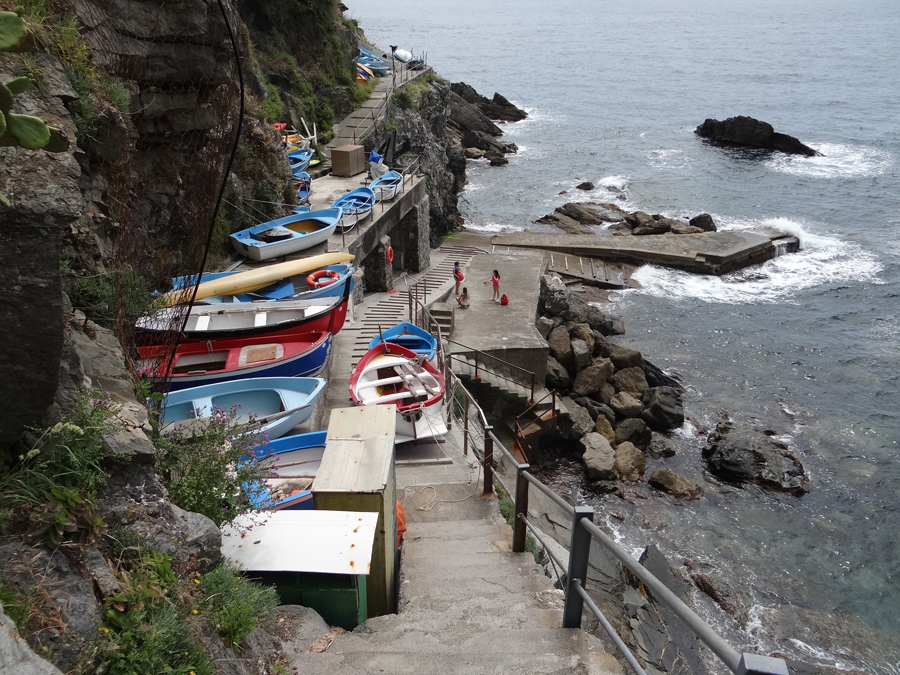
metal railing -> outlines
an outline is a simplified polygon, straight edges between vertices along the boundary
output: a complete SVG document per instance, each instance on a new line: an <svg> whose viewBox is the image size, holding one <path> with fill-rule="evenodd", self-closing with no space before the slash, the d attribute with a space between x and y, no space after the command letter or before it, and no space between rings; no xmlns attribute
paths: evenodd
<svg viewBox="0 0 900 675"><path fill-rule="evenodd" d="M454 356L461 362L474 367L475 371L474 378L480 379L479 370L482 370L501 380L517 385L530 388L529 405L535 405L534 395L536 386L536 373L488 353L452 340L447 342L467 350L466 354L474 354L473 365L463 360L465 356L459 354L455 355L451 353L448 357L452 364ZM500 369L494 370L479 364L479 356L501 364L511 371L509 378L499 373ZM520 373L524 375L524 381L513 379L513 373Z"/></svg>

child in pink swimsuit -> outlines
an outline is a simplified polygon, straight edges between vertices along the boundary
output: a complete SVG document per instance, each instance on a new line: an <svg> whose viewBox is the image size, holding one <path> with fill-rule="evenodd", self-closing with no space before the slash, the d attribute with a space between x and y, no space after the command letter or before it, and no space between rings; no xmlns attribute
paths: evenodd
<svg viewBox="0 0 900 675"><path fill-rule="evenodd" d="M495 269L492 276L490 280L489 280L493 287L493 295L492 300L495 302L500 303L500 276L498 270ZM486 285L489 282L485 282Z"/></svg>

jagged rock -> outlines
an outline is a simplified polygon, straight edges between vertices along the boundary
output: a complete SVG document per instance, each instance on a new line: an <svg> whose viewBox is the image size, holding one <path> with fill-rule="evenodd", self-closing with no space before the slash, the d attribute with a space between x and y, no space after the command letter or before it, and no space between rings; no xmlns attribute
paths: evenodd
<svg viewBox="0 0 900 675"><path fill-rule="evenodd" d="M644 361L643 365L647 381L650 387L655 387L666 386L674 388L680 392L684 389L680 382L676 378L666 374L659 367L648 361Z"/></svg>
<svg viewBox="0 0 900 675"><path fill-rule="evenodd" d="M642 476L646 468L646 460L642 452L631 443L626 441L616 445L615 452L615 468L616 472L623 480L630 481L636 481Z"/></svg>
<svg viewBox="0 0 900 675"><path fill-rule="evenodd" d="M450 115L449 120L463 133L470 131L475 131L488 134L492 136L502 136L502 130L492 121L475 105L467 101L451 90L449 98Z"/></svg>
<svg viewBox="0 0 900 675"><path fill-rule="evenodd" d="M594 190L595 186L592 182L588 181L577 184L576 189L587 191Z"/></svg>
<svg viewBox="0 0 900 675"><path fill-rule="evenodd" d="M615 443L615 432L612 425L607 417L601 414L597 416L595 426L595 432L603 436L611 445Z"/></svg>
<svg viewBox="0 0 900 675"><path fill-rule="evenodd" d="M609 343L612 347L606 355L610 359L617 370L620 370L635 367L644 367L644 361L641 352L622 346Z"/></svg>
<svg viewBox="0 0 900 675"><path fill-rule="evenodd" d="M590 413L584 408L576 403L571 397L562 397L561 401L568 412L571 427L568 434L573 440L578 440L588 433L593 432L595 425Z"/></svg>
<svg viewBox="0 0 900 675"><path fill-rule="evenodd" d="M571 344L568 331L562 326L558 326L549 333L548 342L551 355L562 365L568 367L572 365L573 361Z"/></svg>
<svg viewBox="0 0 900 675"><path fill-rule="evenodd" d="M652 487L676 497L691 500L697 499L704 494L700 486L668 469L661 468L655 470L651 475L648 482Z"/></svg>
<svg viewBox="0 0 900 675"><path fill-rule="evenodd" d="M481 159L485 157L486 153L482 150L478 148L466 148L464 149L466 159Z"/></svg>
<svg viewBox="0 0 900 675"><path fill-rule="evenodd" d="M684 423L684 412L681 394L676 388L663 386L646 389L641 400L645 408L640 417L652 430L661 431L679 427Z"/></svg>
<svg viewBox="0 0 900 675"><path fill-rule="evenodd" d="M12 675L64 675L59 669L33 652L24 639L19 635L14 622L3 612L2 606L0 606L0 672Z"/></svg>
<svg viewBox="0 0 900 675"><path fill-rule="evenodd" d="M279 625L284 627L284 632L279 631L279 636L284 642L283 654L290 661L300 654L306 655L308 649L316 639L330 632L330 627L314 609L296 605L282 605L277 610L277 616Z"/></svg>
<svg viewBox="0 0 900 675"><path fill-rule="evenodd" d="M688 587L682 578L674 569L666 557L656 546L651 544L644 550L639 559L640 564L646 569L682 601L688 601Z"/></svg>
<svg viewBox="0 0 900 675"><path fill-rule="evenodd" d="M632 235L637 236L641 236L665 234L671 230L671 223L666 219L658 220L654 220L649 223L640 225L636 227L632 230Z"/></svg>
<svg viewBox="0 0 900 675"><path fill-rule="evenodd" d="M83 564L85 569L93 581L98 595L101 600L121 590L121 587L112 572L107 561L103 556L96 548L92 548L85 557Z"/></svg>
<svg viewBox="0 0 900 675"><path fill-rule="evenodd" d="M651 432L651 439L648 450L650 454L654 459L658 459L671 457L677 454L677 449L670 439L656 432Z"/></svg>
<svg viewBox="0 0 900 675"><path fill-rule="evenodd" d="M469 131L462 136L461 141L464 148L477 148L486 152L497 152L502 154L501 146L493 137L486 133L478 131Z"/></svg>
<svg viewBox="0 0 900 675"><path fill-rule="evenodd" d="M689 222L690 226L698 228L703 231L717 231L717 227L711 215L707 213L703 213L691 218Z"/></svg>
<svg viewBox="0 0 900 675"><path fill-rule="evenodd" d="M635 398L640 398L649 387L643 369L637 366L633 366L619 370L611 377L609 378L609 382L615 387L617 392L626 392L635 396Z"/></svg>
<svg viewBox="0 0 900 675"><path fill-rule="evenodd" d="M648 214L641 211L636 211L625 215L625 221L633 227L638 227L651 224L655 220Z"/></svg>
<svg viewBox="0 0 900 675"><path fill-rule="evenodd" d="M539 311L552 317L558 316L564 320L576 323L585 323L593 330L605 335L624 333L624 326L620 320L608 316L592 305L575 294L571 294L559 278L554 275L542 275L541 280L541 289L539 299Z"/></svg>
<svg viewBox="0 0 900 675"><path fill-rule="evenodd" d="M559 213L555 213L541 217L534 222L538 223L552 225L559 228L569 234L592 234L591 230L583 225L578 221L566 215Z"/></svg>
<svg viewBox="0 0 900 675"><path fill-rule="evenodd" d="M594 399L605 406L609 406L612 398L616 394L615 387L608 382L604 382L593 396Z"/></svg>
<svg viewBox="0 0 900 675"><path fill-rule="evenodd" d="M610 406L615 412L618 418L639 418L642 410L642 404L632 396L626 392L622 391L614 395L610 401Z"/></svg>
<svg viewBox="0 0 900 675"><path fill-rule="evenodd" d="M490 166L503 166L509 164L509 160L500 152L489 152L484 156L489 160Z"/></svg>
<svg viewBox="0 0 900 675"><path fill-rule="evenodd" d="M733 617L745 628L749 619L749 613L748 609L752 600L732 586L714 579L706 574L698 573L690 575L692 580L698 589L714 600L726 612Z"/></svg>
<svg viewBox="0 0 900 675"><path fill-rule="evenodd" d="M617 346L611 340L596 330L592 330L592 334L594 339L594 356L596 357L609 358L613 348Z"/></svg>
<svg viewBox="0 0 900 675"><path fill-rule="evenodd" d="M805 145L796 138L788 135L775 132L771 124L745 116L737 116L721 121L713 119L707 119L695 129L695 133L717 144L721 145L769 150L776 150L791 154L799 154L812 157L820 154L816 151Z"/></svg>
<svg viewBox="0 0 900 675"><path fill-rule="evenodd" d="M574 368L576 372L582 371L590 365L592 361L591 352L591 348L585 341L576 338L571 340L571 344Z"/></svg>
<svg viewBox="0 0 900 675"><path fill-rule="evenodd" d="M570 330L570 338L584 340L589 346L591 350L591 354L593 355L594 341L594 337L593 332L588 324L580 323L573 326Z"/></svg>
<svg viewBox="0 0 900 675"><path fill-rule="evenodd" d="M495 93L493 98L490 102L478 105L481 109L489 118L500 121L513 122L522 120L527 117L527 113L510 102L498 93Z"/></svg>
<svg viewBox="0 0 900 675"><path fill-rule="evenodd" d="M615 467L615 453L608 440L598 433L592 432L583 436L580 440L585 449L582 459L585 465L587 478L592 481L605 480L612 480L616 478Z"/></svg>
<svg viewBox="0 0 900 675"><path fill-rule="evenodd" d="M612 223L623 222L624 218L621 213L608 210L602 210L602 211L582 203L568 203L558 207L553 215L556 217L566 216L583 224L594 225L605 223Z"/></svg>
<svg viewBox="0 0 900 675"><path fill-rule="evenodd" d="M545 386L549 389L564 392L569 388L570 381L568 372L565 367L560 364L553 356L548 356L548 360L545 381Z"/></svg>
<svg viewBox="0 0 900 675"><path fill-rule="evenodd" d="M682 224L678 224L671 227L671 233L681 235L697 234L701 233L705 230L699 228L688 225Z"/></svg>
<svg viewBox="0 0 900 675"><path fill-rule="evenodd" d="M597 392L608 376L608 369L598 365L593 365L578 372L576 376L572 387L574 392L581 396L589 396Z"/></svg>
<svg viewBox="0 0 900 675"><path fill-rule="evenodd" d="M615 426L615 443L618 444L628 442L642 449L646 449L650 444L652 432L642 420L638 418L627 418Z"/></svg>
<svg viewBox="0 0 900 675"><path fill-rule="evenodd" d="M553 321L547 317L543 316L539 316L536 321L535 324L538 331L544 339L547 339L551 330L555 327Z"/></svg>
<svg viewBox="0 0 900 675"><path fill-rule="evenodd" d="M756 484L764 488L801 495L809 491L809 480L799 460L791 454L787 445L771 436L775 432L766 432L749 425L720 424L709 438L702 454L709 468L715 475L732 482Z"/></svg>

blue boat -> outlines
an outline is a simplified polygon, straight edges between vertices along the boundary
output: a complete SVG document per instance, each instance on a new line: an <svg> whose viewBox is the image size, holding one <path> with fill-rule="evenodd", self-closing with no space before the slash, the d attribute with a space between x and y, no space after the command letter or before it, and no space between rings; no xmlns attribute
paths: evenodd
<svg viewBox="0 0 900 675"><path fill-rule="evenodd" d="M402 322L383 331L369 342L368 349L372 349L382 342L397 344L419 354L425 354L428 361L433 361L437 350L437 339L430 333L412 323Z"/></svg>
<svg viewBox="0 0 900 675"><path fill-rule="evenodd" d="M358 48L361 56L385 62L386 60L384 57L360 45Z"/></svg>
<svg viewBox="0 0 900 675"><path fill-rule="evenodd" d="M341 219L342 213L340 207L299 213L254 226L230 235L231 242L236 252L253 260L261 261L304 250L325 242L334 232Z"/></svg>
<svg viewBox="0 0 900 675"><path fill-rule="evenodd" d="M308 172L302 171L292 175L297 183L297 190L298 204L301 206L308 205L311 193L311 178Z"/></svg>
<svg viewBox="0 0 900 675"><path fill-rule="evenodd" d="M359 65L365 66L367 68L376 76L383 77L389 73L389 68L387 64L380 59L376 59L364 56L360 56L355 59L355 62Z"/></svg>
<svg viewBox="0 0 900 675"><path fill-rule="evenodd" d="M372 189L365 187L362 187L352 190L336 200L332 204L332 208L339 208L343 210L344 215L355 215L357 221L370 213L375 203L375 194ZM339 226L343 231L347 231L356 225L356 221L351 225L346 225L342 222Z"/></svg>
<svg viewBox="0 0 900 675"><path fill-rule="evenodd" d="M354 281L352 277L359 268L346 264L328 265L320 269L336 273L335 282L317 288L309 287L306 275L282 280L270 286L250 292L229 295L209 296L194 303L196 305L204 305L241 302L254 302L289 299L310 299L343 295L345 288L349 283L349 292L353 291ZM201 282L221 277L240 273L240 271L218 273L204 273L201 277ZM177 289L187 280L192 284L196 282L196 277L179 277L173 280Z"/></svg>
<svg viewBox="0 0 900 675"><path fill-rule="evenodd" d="M309 165L315 152L311 149L307 148L294 151L287 154L293 176L296 180L298 174L305 172Z"/></svg>
<svg viewBox="0 0 900 675"><path fill-rule="evenodd" d="M254 456L263 468L271 468L276 474L266 481L266 489L249 495L251 504L255 509L290 510L310 510L314 509L311 491L309 485L315 477L324 453L327 431L319 431L283 437L256 447L253 451Z"/></svg>
<svg viewBox="0 0 900 675"><path fill-rule="evenodd" d="M403 185L403 176L401 173L391 170L376 179L368 186L375 193L377 201L388 201L394 198Z"/></svg>
<svg viewBox="0 0 900 675"><path fill-rule="evenodd" d="M268 377L237 380L171 391L164 398L160 423L161 428L170 428L180 425L202 424L218 409L229 411L237 405L238 422L246 424L252 421L251 415L256 416L255 421L261 424L261 431L267 434L268 438L278 438L296 426L308 420L312 413L316 398L325 387L326 381L320 378L300 377Z"/></svg>

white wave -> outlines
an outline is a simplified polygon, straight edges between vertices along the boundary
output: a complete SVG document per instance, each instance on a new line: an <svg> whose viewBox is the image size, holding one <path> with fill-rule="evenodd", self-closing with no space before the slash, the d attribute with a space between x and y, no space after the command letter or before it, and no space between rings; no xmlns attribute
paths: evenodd
<svg viewBox="0 0 900 675"><path fill-rule="evenodd" d="M825 143L811 146L822 155L813 157L776 153L766 162L766 166L773 170L789 174L819 178L844 178L881 175L894 163L891 154L881 149L863 146L855 146L844 144Z"/></svg>
<svg viewBox="0 0 900 675"><path fill-rule="evenodd" d="M658 149L647 152L647 155L650 166L657 170L670 169L677 169L684 168L693 163L693 158L687 155L684 151L676 149Z"/></svg>
<svg viewBox="0 0 900 675"><path fill-rule="evenodd" d="M517 231L523 229L519 226L494 222L478 223L467 221L465 224L466 229L478 232L495 233L505 233Z"/></svg>

